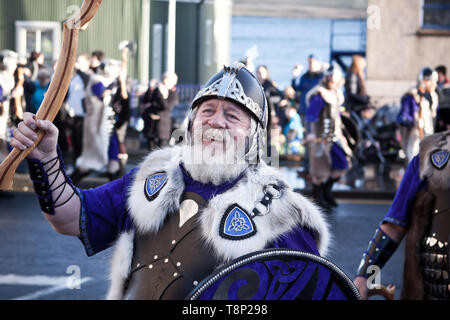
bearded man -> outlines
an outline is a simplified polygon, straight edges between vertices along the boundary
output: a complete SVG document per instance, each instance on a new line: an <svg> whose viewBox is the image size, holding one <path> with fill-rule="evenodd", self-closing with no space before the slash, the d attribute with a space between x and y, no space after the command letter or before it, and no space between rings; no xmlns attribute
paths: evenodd
<svg viewBox="0 0 450 320"><path fill-rule="evenodd" d="M397 117L397 123L399 124L402 148L405 153L407 160L411 161L413 157L419 153L419 146L421 139L434 133L434 125L438 109L439 99L438 95L436 91L438 76L437 72L428 67L424 67L418 75L417 86L405 93L401 99L401 107Z"/></svg>
<svg viewBox="0 0 450 320"><path fill-rule="evenodd" d="M328 225L315 205L287 185L276 170L264 163L263 159L267 136L268 108L263 89L257 79L241 64L235 64L222 70L211 78L192 102L184 144L154 151L136 168L121 178L95 189L81 190L73 186L64 169L63 161L57 150L57 129L48 121L35 121L33 114L27 114L15 133L11 143L20 150L32 145L37 127L47 133L40 143L30 154L28 160L31 175L43 214L59 233L80 237L88 256L115 245L111 273L111 287L108 294L108 299L182 299L208 275L225 263L249 253L268 248L288 248L305 251L317 255L326 253L329 241Z"/></svg>

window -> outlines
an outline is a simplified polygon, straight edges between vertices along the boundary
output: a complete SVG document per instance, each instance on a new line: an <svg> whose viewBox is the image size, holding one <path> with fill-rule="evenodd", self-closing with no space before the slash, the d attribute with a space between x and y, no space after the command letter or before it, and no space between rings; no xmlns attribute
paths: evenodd
<svg viewBox="0 0 450 320"><path fill-rule="evenodd" d="M450 29L450 0L423 0L422 29Z"/></svg>
<svg viewBox="0 0 450 320"><path fill-rule="evenodd" d="M58 60L61 43L61 26L59 22L37 21L15 21L16 35L16 50L21 57L28 57L32 51L42 52L44 56L46 64L51 67L54 61Z"/></svg>

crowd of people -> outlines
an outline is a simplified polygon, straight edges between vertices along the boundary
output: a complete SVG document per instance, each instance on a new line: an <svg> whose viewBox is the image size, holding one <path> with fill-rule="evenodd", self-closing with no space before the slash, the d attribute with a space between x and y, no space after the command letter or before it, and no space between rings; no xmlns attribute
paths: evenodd
<svg viewBox="0 0 450 320"><path fill-rule="evenodd" d="M375 115L376 109L372 104L366 90L365 77L366 62L363 56L353 55L352 62L344 76L340 68L319 61L313 53L308 58L308 69L302 75L302 68L299 64L293 68L291 84L283 90L277 87L276 83L271 80L268 68L262 64L256 68L256 76L261 83L268 99L272 117L271 126L271 143L276 149L279 155L288 159L301 159L307 177L311 182L314 199L326 210L330 210L337 205L331 194L331 189L355 163L356 154L363 146L354 141L357 135L370 135L365 125ZM399 109L393 124L398 134L393 133L393 138L398 145L400 157L407 162L418 153L420 140L426 136L449 128L448 103L443 102L446 98L442 90L449 87L449 81L446 75L446 67L441 65L435 68L425 67L419 73L416 86L402 96ZM379 143L371 148L381 148ZM358 130L367 131L358 134ZM368 153L371 149L362 151Z"/></svg>
<svg viewBox="0 0 450 320"><path fill-rule="evenodd" d="M77 58L70 85L63 104L54 122L59 131L58 142L59 148L65 159L69 159L68 165L73 169L70 175L74 183L79 183L79 181L93 172L106 175L111 181L123 175L128 156L126 145L126 138L131 114L130 81L127 70L129 47L124 45L121 49L121 60L107 59L103 51L97 50L90 54L80 54ZM53 75L54 69L45 63L44 55L39 52L31 52L27 61L22 61L14 51L2 50L0 56L0 162L4 159L11 149L8 142L13 133L14 128L22 120L24 112L37 113L43 101ZM150 82L147 90L139 96L141 114L144 125L142 133L147 141L149 150L167 145L171 135L170 111L179 101L176 89L177 75L173 73L165 73L160 81L155 79Z"/></svg>
<svg viewBox="0 0 450 320"><path fill-rule="evenodd" d="M271 80L269 70L265 65L258 66L254 72L265 91L268 100L270 113L270 143L281 157L301 161L307 178L311 182L314 199L326 210L330 210L337 205L331 194L332 187L352 166L356 145L349 133L350 113L364 122L375 113L365 86L365 58L355 55L345 77L340 68L322 62L312 53L308 58L308 69L302 74L302 66L294 65L290 85L282 90ZM128 46L123 46L121 61L106 58L103 52L99 50L78 56L74 72L64 104L55 120L55 124L59 130L58 145L64 155L69 155L73 169L71 176L75 184L93 172L103 172L111 181L123 175L128 156L126 148L126 138L130 117L130 87L127 74ZM31 52L28 61L19 61L16 53L5 49L0 53L1 59L0 86L0 160L4 159L10 149L7 142L12 130L22 118L23 112L36 113L43 100L54 70L45 64L43 53ZM398 142L408 161L418 152L419 141L425 136L448 127L446 108L438 108L439 91L449 86L445 66L439 66L434 70L427 67L420 72L416 86L406 93L401 99L401 107L396 120L400 138ZM138 94L140 115L143 121L141 135L149 151L169 145L173 129L171 111L180 101L177 89L177 74L165 73L160 80L151 79L146 90Z"/></svg>

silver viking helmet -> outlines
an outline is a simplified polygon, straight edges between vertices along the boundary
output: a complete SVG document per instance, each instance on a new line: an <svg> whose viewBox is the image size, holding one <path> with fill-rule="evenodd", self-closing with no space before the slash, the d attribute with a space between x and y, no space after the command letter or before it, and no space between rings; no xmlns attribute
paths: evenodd
<svg viewBox="0 0 450 320"><path fill-rule="evenodd" d="M212 98L225 99L230 101L240 106L251 115L251 130L246 158L255 160L259 162L267 146L268 122L269 112L267 99L262 86L255 76L241 63L235 63L227 67L226 66L220 71L208 80L204 87L200 90L194 98L191 104L187 132L187 141L190 141L191 126L195 115L195 108L205 101Z"/></svg>
<svg viewBox="0 0 450 320"><path fill-rule="evenodd" d="M421 82L425 80L431 80L436 83L438 82L438 73L433 69L429 67L424 67L420 72L418 76L418 82Z"/></svg>
<svg viewBox="0 0 450 320"><path fill-rule="evenodd" d="M331 65L323 74L323 80L326 84L329 80L331 80L336 83L340 83L342 81L343 77L342 72L338 67Z"/></svg>

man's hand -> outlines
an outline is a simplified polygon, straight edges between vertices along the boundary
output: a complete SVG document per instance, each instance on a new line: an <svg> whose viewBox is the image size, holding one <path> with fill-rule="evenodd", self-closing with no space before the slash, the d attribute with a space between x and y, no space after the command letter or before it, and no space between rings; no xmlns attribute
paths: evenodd
<svg viewBox="0 0 450 320"><path fill-rule="evenodd" d="M38 129L44 130L45 134L43 138L37 146L29 153L28 158L37 159L44 162L57 156L57 149L56 149L58 137L58 130L52 122L47 120L36 120L35 115L27 112L23 114L23 120L13 132L13 137L10 142L12 146L21 150L24 150L32 146L37 138L37 133Z"/></svg>
<svg viewBox="0 0 450 320"><path fill-rule="evenodd" d="M368 290L367 283L367 279L363 277L359 277L358 275L353 281L360 294L362 300L367 300L368 296Z"/></svg>

